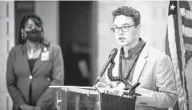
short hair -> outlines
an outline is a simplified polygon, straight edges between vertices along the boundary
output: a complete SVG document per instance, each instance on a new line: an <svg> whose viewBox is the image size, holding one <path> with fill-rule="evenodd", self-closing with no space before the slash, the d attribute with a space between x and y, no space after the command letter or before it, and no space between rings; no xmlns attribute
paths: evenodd
<svg viewBox="0 0 192 110"><path fill-rule="evenodd" d="M20 28L19 32L20 30L19 35L19 44L25 44L26 40L27 39L23 39L21 29L24 29L26 24L29 19L33 20L35 24L36 25L42 29L42 33L43 31L43 22L41 18L39 16L35 15L27 15L23 16L23 17L20 23ZM40 43L42 43L46 45L50 45L49 44L47 40L46 41L43 35L40 39Z"/></svg>
<svg viewBox="0 0 192 110"><path fill-rule="evenodd" d="M134 9L131 7L126 6L122 6L118 8L112 12L113 18L113 22L115 18L115 17L120 15L124 15L128 17L131 17L132 18L134 23L136 26L140 24L140 17L141 19L140 12L138 10Z"/></svg>

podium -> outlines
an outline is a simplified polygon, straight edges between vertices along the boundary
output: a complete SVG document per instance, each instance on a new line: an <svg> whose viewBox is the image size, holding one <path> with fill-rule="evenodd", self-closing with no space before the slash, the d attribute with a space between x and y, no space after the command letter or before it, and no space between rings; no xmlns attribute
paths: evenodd
<svg viewBox="0 0 192 110"><path fill-rule="evenodd" d="M97 89L93 87L72 86L71 86L49 86L54 90L53 94L55 97L55 105L56 103L57 110L135 110L135 98L127 96L123 96L123 97L111 94L111 93L106 92L106 89L104 88L99 88Z"/></svg>

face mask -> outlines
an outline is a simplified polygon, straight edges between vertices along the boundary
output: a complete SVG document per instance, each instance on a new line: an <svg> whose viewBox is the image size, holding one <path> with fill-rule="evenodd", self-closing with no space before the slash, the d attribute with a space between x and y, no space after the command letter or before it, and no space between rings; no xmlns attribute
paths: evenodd
<svg viewBox="0 0 192 110"><path fill-rule="evenodd" d="M27 31L26 33L27 37L26 38L31 41L36 42L40 40L41 36L41 31L34 29L30 31Z"/></svg>

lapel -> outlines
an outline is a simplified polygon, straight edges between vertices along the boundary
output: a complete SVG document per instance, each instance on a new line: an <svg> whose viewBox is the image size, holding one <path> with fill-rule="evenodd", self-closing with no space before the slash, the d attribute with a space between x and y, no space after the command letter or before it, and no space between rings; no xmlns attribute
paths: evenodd
<svg viewBox="0 0 192 110"><path fill-rule="evenodd" d="M39 57L36 61L33 68L32 73L33 74L35 74L37 70L41 68L41 65L45 62L41 60L42 53L46 51L47 51L47 47L42 45L41 46L41 52ZM45 51L45 49L46 49L46 50ZM50 56L49 55L49 57L50 57Z"/></svg>
<svg viewBox="0 0 192 110"><path fill-rule="evenodd" d="M136 65L133 77L132 84L133 84L137 83L139 79L145 65L147 61L148 53L148 48L149 48L147 44L146 44L143 50L142 49L142 53L140 55Z"/></svg>
<svg viewBox="0 0 192 110"><path fill-rule="evenodd" d="M24 44L21 48L21 49L23 52L23 58L21 59L23 59L21 63L21 64L25 64L23 65L25 70L26 70L28 74L35 74L38 69L40 68L44 61L41 61L41 55L43 51L44 53L44 48L48 48L45 46L41 45L41 49L42 51L39 57L39 59L38 57L34 65L32 72L30 71L29 66L27 55L27 49L25 45Z"/></svg>
<svg viewBox="0 0 192 110"><path fill-rule="evenodd" d="M41 60L41 53L38 59L37 59L32 70L32 74L36 74L35 73L41 66L43 62Z"/></svg>
<svg viewBox="0 0 192 110"><path fill-rule="evenodd" d="M29 67L29 65L27 55L27 50L25 45L22 45L21 48L22 52L23 52L21 60L20 59L21 63L19 64L23 64L23 68L26 72L27 74L31 74Z"/></svg>

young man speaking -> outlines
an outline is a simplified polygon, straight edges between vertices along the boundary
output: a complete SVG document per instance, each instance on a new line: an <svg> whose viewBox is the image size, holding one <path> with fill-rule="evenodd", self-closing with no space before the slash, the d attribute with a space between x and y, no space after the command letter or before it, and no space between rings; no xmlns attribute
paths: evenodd
<svg viewBox="0 0 192 110"><path fill-rule="evenodd" d="M174 76L173 67L170 58L166 55L160 51L148 45L144 40L140 38L140 27L141 29L140 20L140 12L130 7L126 6L122 6L112 12L113 18L113 25L112 30L117 42L121 47L118 52L114 60L115 64L114 68L112 69L111 73L113 77L115 76L123 79L132 84L139 82L141 84L136 88L135 92L141 94L141 96L137 96L136 101L135 110L166 110L169 108L174 106L177 100L176 90L176 86ZM110 86L112 88L116 88L120 91L124 89L125 84L120 81L111 81L109 77L107 77L106 81Z"/></svg>

